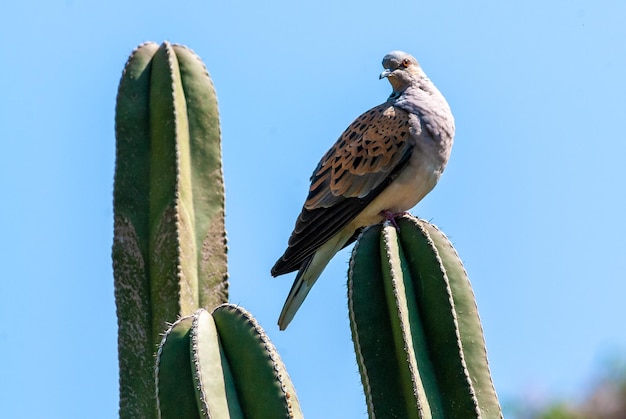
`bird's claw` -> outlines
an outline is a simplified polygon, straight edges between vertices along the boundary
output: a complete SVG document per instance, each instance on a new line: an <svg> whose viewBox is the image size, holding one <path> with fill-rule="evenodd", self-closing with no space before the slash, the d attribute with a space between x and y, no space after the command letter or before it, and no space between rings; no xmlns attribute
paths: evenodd
<svg viewBox="0 0 626 419"><path fill-rule="evenodd" d="M385 220L390 222L396 229L397 230L399 230L399 227L395 219L398 217L404 216L409 214L408 212L404 211L399 212L395 212L388 210L384 210L380 212L380 214Z"/></svg>

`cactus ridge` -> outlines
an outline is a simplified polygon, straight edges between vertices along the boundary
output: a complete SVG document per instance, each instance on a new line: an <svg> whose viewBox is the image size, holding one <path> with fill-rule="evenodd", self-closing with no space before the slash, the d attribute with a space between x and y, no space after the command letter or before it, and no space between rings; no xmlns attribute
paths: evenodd
<svg viewBox="0 0 626 419"><path fill-rule="evenodd" d="M417 417L424 417L425 414L430 415L429 405L424 402L425 394L418 382L419 371L413 341L414 340L412 326L418 319L412 319L416 314L415 307L410 307L412 300L406 296L412 294L411 283L404 281L406 268L403 256L397 242L396 232L389 222L385 222L382 229L381 246L381 253L383 260L383 275L388 297L388 304L395 340L399 344L395 345L399 364L407 367L400 370L403 374L405 398L408 405L407 412L411 414L413 405L417 407Z"/></svg>
<svg viewBox="0 0 626 419"><path fill-rule="evenodd" d="M154 370L155 395L156 403L156 414L157 418L184 417L198 417L192 377L191 360L189 345L191 325L193 320L191 316L185 316L174 322L164 335L156 355L156 364Z"/></svg>
<svg viewBox="0 0 626 419"><path fill-rule="evenodd" d="M398 319L397 315L392 316L387 306L387 296L385 288L382 267L384 258L381 253L380 237L382 225L375 225L363 231L359 237L352 253L348 278L348 289L351 330L366 399L369 417L411 417L406 399L407 387L403 385L407 374L400 371L405 369L406 363L398 364L397 349L392 328L392 319Z"/></svg>
<svg viewBox="0 0 626 419"><path fill-rule="evenodd" d="M191 353L194 373L193 376L195 387L198 395L197 399L200 412L202 417L206 417L208 418L212 417L209 404L207 401L209 394L207 394L206 387L203 382L203 371L201 367L200 352L200 325L199 325L202 308L193 316L193 321L191 327L193 331L191 339Z"/></svg>
<svg viewBox="0 0 626 419"><path fill-rule="evenodd" d="M353 341L362 383L368 412L370 419L374 419L376 410L374 405L372 385L369 378L370 374L368 370L368 363L365 362L365 356L363 353L361 341L362 342L361 329L356 327L355 311L354 302L355 298L353 295L354 289L350 284L351 279L355 275L354 271L356 258L352 256L349 261L348 276L349 280L348 287L348 304L350 324L355 326L351 328ZM360 232L352 251L353 256L360 250L358 249L362 242L361 238L364 232Z"/></svg>
<svg viewBox="0 0 626 419"><path fill-rule="evenodd" d="M116 149L114 202L114 240L112 249L116 303L118 323L118 355L120 367L120 418L151 417L155 409L154 391L152 379L154 345L155 341L151 324L152 310L148 269L148 245L145 238L148 234L148 190L145 186L149 177L146 163L149 144L149 89L152 58L158 47L155 43L144 43L134 50L125 65L120 81L116 103L115 117Z"/></svg>

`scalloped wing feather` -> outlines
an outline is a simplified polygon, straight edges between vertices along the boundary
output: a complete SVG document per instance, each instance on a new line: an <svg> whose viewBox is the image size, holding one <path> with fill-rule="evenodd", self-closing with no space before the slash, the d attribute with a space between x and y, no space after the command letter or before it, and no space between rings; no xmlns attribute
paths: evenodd
<svg viewBox="0 0 626 419"><path fill-rule="evenodd" d="M304 207L310 210L322 207L330 207L346 198L363 198L384 181L390 173L411 149L409 115L406 111L386 103L369 110L356 119L344 132L333 146L321 160L311 178L311 184L308 197Z"/></svg>

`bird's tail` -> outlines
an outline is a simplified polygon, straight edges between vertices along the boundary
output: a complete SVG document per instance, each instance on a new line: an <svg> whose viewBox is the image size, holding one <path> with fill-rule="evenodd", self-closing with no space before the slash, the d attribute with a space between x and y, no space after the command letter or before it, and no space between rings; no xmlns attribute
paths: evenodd
<svg viewBox="0 0 626 419"><path fill-rule="evenodd" d="M300 269L297 274L281 312L278 320L279 330L285 330L294 317L297 311L304 301L313 285L321 273L321 269L316 278L311 278L311 275L306 275L315 255L314 254L304 261Z"/></svg>
<svg viewBox="0 0 626 419"><path fill-rule="evenodd" d="M285 330L294 317L297 311L302 304L311 289L332 257L341 249L351 235L352 234L344 232L338 234L323 245L314 253L303 262L298 272L283 308L279 317L278 323L280 330Z"/></svg>

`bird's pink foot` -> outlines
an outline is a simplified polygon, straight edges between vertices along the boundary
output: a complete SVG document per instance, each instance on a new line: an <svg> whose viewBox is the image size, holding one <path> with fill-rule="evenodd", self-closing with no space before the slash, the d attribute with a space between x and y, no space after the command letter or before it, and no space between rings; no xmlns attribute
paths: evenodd
<svg viewBox="0 0 626 419"><path fill-rule="evenodd" d="M407 211L395 212L388 210L384 210L380 212L380 214L384 219L388 221L399 231L399 227L395 219L398 217L404 216L409 214Z"/></svg>

